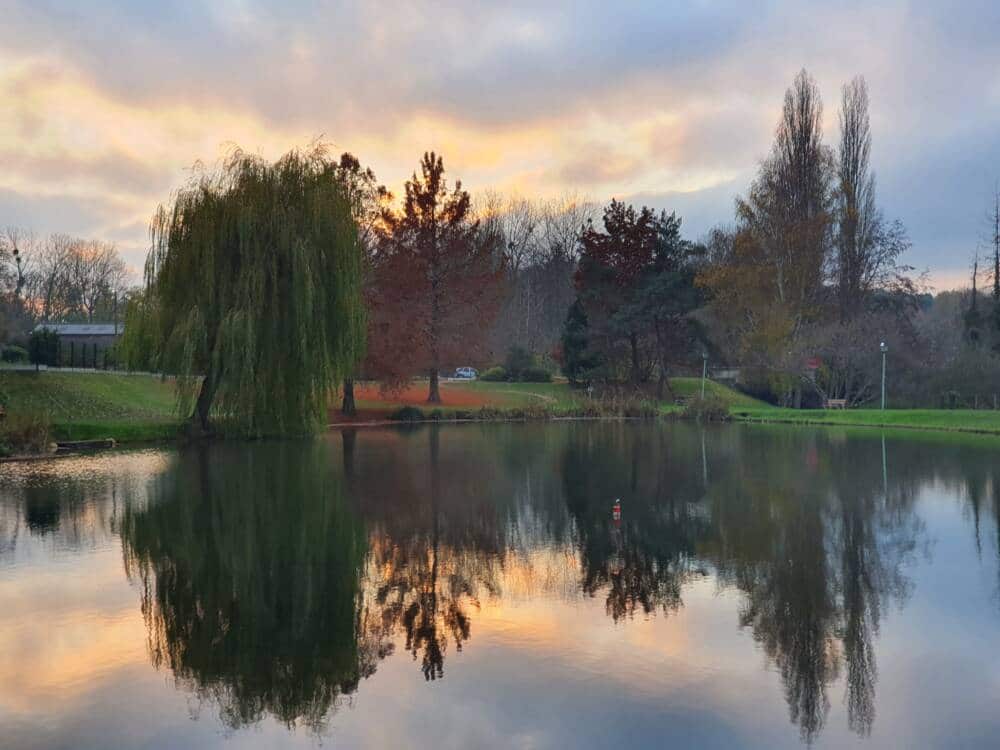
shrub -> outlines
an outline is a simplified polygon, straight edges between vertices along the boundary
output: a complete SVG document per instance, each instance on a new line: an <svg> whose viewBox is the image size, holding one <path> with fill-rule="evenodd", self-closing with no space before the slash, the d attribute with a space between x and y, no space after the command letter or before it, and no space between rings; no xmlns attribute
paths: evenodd
<svg viewBox="0 0 1000 750"><path fill-rule="evenodd" d="M51 423L47 415L35 413L13 413L0 420L0 456L19 454L43 453L47 451L50 444Z"/></svg>
<svg viewBox="0 0 1000 750"><path fill-rule="evenodd" d="M509 349L506 357L505 366L509 379L513 381L520 380L525 370L536 366L536 358L534 354L525 348L515 345Z"/></svg>
<svg viewBox="0 0 1000 750"><path fill-rule="evenodd" d="M404 406L391 414L389 418L396 421L409 422L423 421L425 416L422 410L416 407L410 406Z"/></svg>
<svg viewBox="0 0 1000 750"><path fill-rule="evenodd" d="M728 405L723 399L716 395L710 395L703 399L699 398L691 399L686 405L682 413L683 418L696 419L700 421L728 421L730 417Z"/></svg>
<svg viewBox="0 0 1000 750"><path fill-rule="evenodd" d="M494 382L501 382L507 380L507 372L505 368L501 366L496 366L486 370L486 371L479 376L479 379L483 381Z"/></svg>
<svg viewBox="0 0 1000 750"><path fill-rule="evenodd" d="M551 382L552 378L551 373L539 366L533 366L524 369L521 373L519 380L523 382L540 383Z"/></svg>
<svg viewBox="0 0 1000 750"><path fill-rule="evenodd" d="M4 362L14 364L27 362L29 359L29 353L25 348L14 345L9 345L0 350L0 359Z"/></svg>
<svg viewBox="0 0 1000 750"><path fill-rule="evenodd" d="M633 398L625 401L620 407L622 416L629 418L638 418L647 419L659 416L659 410L656 402L645 399Z"/></svg>
<svg viewBox="0 0 1000 750"><path fill-rule="evenodd" d="M508 414L504 411L495 407L487 406L483 406L476 412L468 414L468 418L480 420L484 421L501 420L508 418Z"/></svg>

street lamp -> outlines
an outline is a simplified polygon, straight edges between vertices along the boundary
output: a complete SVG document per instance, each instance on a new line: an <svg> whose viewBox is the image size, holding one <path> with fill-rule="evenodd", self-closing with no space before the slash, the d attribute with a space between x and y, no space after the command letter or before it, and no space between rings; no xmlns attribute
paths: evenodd
<svg viewBox="0 0 1000 750"><path fill-rule="evenodd" d="M880 350L882 354L882 373L881 396L881 409L884 411L886 407L886 356L888 349L887 345L884 341L880 343Z"/></svg>
<svg viewBox="0 0 1000 750"><path fill-rule="evenodd" d="M707 370L708 353L706 349L702 351L703 363L703 368L701 384L701 397L703 401L705 397L705 393Z"/></svg>

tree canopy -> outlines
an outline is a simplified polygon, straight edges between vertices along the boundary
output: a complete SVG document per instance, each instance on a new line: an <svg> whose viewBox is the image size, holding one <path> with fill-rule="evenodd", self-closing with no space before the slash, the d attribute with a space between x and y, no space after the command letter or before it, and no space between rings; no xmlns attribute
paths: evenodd
<svg viewBox="0 0 1000 750"><path fill-rule="evenodd" d="M603 213L603 231L589 225L580 238L581 254L576 277L577 301L570 309L563 337L563 355L575 383L592 377L603 380L629 380L634 386L647 381L654 372L659 373L661 386L665 386L668 366L690 354L699 333L689 314L701 304L701 295L694 285L697 248L680 237L680 220L673 214L657 214L645 207L638 209L613 199Z"/></svg>
<svg viewBox="0 0 1000 750"><path fill-rule="evenodd" d="M493 320L501 299L505 252L486 236L473 216L470 196L459 181L449 190L442 158L432 152L423 155L420 170L406 184L402 210L383 212L383 236L375 266L377 293L371 310L376 322L372 337L373 352L381 370L388 374L398 372L408 377L417 372L427 373L429 380L428 403L439 403L438 375L443 365L455 366L472 359L485 340L485 331Z"/></svg>
<svg viewBox="0 0 1000 750"><path fill-rule="evenodd" d="M307 151L291 151L273 164L241 151L234 152L218 172L201 174L176 195L172 206L159 208L151 226L153 245L146 263L146 287L140 303L130 307L123 349L131 366L145 358L164 372L179 375L180 407L201 430L208 430L210 416L237 433L253 436L307 432L319 426L331 392L350 374L364 351L365 319L362 297L362 251L352 210L352 199L334 163L319 145Z"/></svg>

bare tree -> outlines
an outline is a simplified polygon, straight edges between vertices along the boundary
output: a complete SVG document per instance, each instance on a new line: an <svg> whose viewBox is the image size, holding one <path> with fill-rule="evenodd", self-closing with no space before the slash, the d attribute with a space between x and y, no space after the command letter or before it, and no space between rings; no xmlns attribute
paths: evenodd
<svg viewBox="0 0 1000 750"><path fill-rule="evenodd" d="M992 231L991 243L993 250L993 297L996 304L1000 305L1000 189L994 190L994 201L993 212L991 217Z"/></svg>
<svg viewBox="0 0 1000 750"><path fill-rule="evenodd" d="M36 262L35 293L36 305L42 319L48 321L60 318L69 313L71 309L69 289L69 266L72 259L72 250L75 240L68 235L55 234L48 237L40 249Z"/></svg>
<svg viewBox="0 0 1000 750"><path fill-rule="evenodd" d="M124 291L127 274L126 266L112 244L96 241L77 241L72 245L67 267L68 275L68 287L72 312L92 322L100 306L104 306L106 310L111 307L115 298Z"/></svg>
<svg viewBox="0 0 1000 750"><path fill-rule="evenodd" d="M495 241L506 254L508 262L508 273L514 275L533 260L536 254L540 237L541 208L538 204L519 196L505 196L498 192L490 190L484 192L477 201L476 214L480 222L482 235L486 241Z"/></svg>
<svg viewBox="0 0 1000 750"><path fill-rule="evenodd" d="M562 255L575 261L577 257L579 240L586 226L592 223L599 213L597 205L573 193L568 193L563 196L544 204L542 214L542 228L543 246L547 255Z"/></svg>
<svg viewBox="0 0 1000 750"><path fill-rule="evenodd" d="M16 293L25 312L31 319L55 320L73 318L92 320L112 316L117 303L123 300L128 288L129 278L127 267L113 244L99 241L85 241L62 234L53 234L41 241L36 241L31 234L19 230L6 232L4 242L8 247L15 237L20 261L17 271Z"/></svg>
<svg viewBox="0 0 1000 750"><path fill-rule="evenodd" d="M0 282L13 296L14 300L20 301L27 286L38 254L39 244L34 233L23 228L8 225L0 235Z"/></svg>
<svg viewBox="0 0 1000 750"><path fill-rule="evenodd" d="M991 240L993 255L993 303L991 332L993 339L993 348L995 352L1000 353L1000 189L994 189L993 213L991 218L992 232Z"/></svg>
<svg viewBox="0 0 1000 750"><path fill-rule="evenodd" d="M494 192L486 192L477 201L477 210L483 237L507 255L507 295L505 304L491 332L490 348L495 361L514 345L542 354L550 352L558 341L566 311L574 298L572 279L576 267L577 245L581 233L594 213L593 205L572 195L544 202L533 202L518 196L507 196Z"/></svg>

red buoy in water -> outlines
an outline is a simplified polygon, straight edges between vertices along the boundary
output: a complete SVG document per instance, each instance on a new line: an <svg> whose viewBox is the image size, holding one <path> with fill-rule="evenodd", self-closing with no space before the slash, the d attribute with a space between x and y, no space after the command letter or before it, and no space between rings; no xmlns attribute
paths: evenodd
<svg viewBox="0 0 1000 750"><path fill-rule="evenodd" d="M620 523L622 515L621 512L621 503L620 499L616 499L614 505L613 504L612 517L613 521L617 524Z"/></svg>

